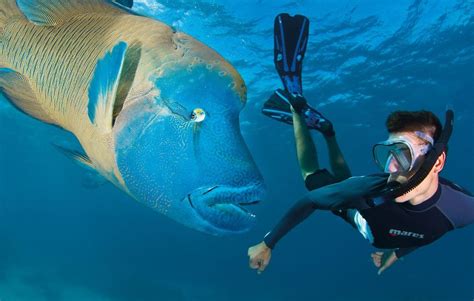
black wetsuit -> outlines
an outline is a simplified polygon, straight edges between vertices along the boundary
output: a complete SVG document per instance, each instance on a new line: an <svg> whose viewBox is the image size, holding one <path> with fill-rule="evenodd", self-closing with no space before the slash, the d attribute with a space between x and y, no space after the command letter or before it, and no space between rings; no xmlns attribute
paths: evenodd
<svg viewBox="0 0 474 301"><path fill-rule="evenodd" d="M373 236L373 245L378 248L387 249L396 249L398 259L417 248L428 244L438 239L448 231L465 226L474 222L474 197L464 189L444 179L440 178L438 189L431 198L416 206L407 203L397 203L392 200L383 200L382 198L370 199L364 196L379 191L386 183L387 175L375 175L349 178L341 182L320 187L330 182L330 175L325 171L327 176L307 177L306 182L307 189L318 188L309 193L292 207L274 229L266 235L264 241L272 249L282 237L316 210L330 210L343 218L352 225L356 226L354 222L348 215L349 209L356 209L367 222Z"/></svg>

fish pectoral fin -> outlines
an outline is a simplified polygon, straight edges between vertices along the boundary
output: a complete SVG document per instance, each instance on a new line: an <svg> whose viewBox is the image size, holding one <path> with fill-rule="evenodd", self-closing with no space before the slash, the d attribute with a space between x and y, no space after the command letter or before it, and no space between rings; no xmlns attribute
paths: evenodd
<svg viewBox="0 0 474 301"><path fill-rule="evenodd" d="M42 106L32 88L28 79L24 77L19 73L11 69L4 68L0 68L0 92L2 92L7 100L15 107L24 113L47 123L56 124L50 113Z"/></svg>
<svg viewBox="0 0 474 301"><path fill-rule="evenodd" d="M96 172L96 170L92 162L88 156L82 152L74 150L71 150L62 146L53 143L53 145L58 151L62 153L67 157L71 159L75 162L79 164L81 166L89 170Z"/></svg>
<svg viewBox="0 0 474 301"><path fill-rule="evenodd" d="M111 131L116 119L123 107L125 101L132 86L141 56L141 44L134 44L129 47L127 43L123 42L119 42L98 61L88 91L88 114L90 121L102 131L106 133Z"/></svg>
<svg viewBox="0 0 474 301"><path fill-rule="evenodd" d="M123 14L130 11L118 1L119 5L113 0L108 1L100 0L18 0L17 1L18 8L29 21L37 25L44 26L54 26L60 24L69 19L73 16L90 13Z"/></svg>
<svg viewBox="0 0 474 301"><path fill-rule="evenodd" d="M133 7L134 1L132 0L112 0L110 1L114 3L115 4L119 4L117 5L123 6L129 9L131 9Z"/></svg>

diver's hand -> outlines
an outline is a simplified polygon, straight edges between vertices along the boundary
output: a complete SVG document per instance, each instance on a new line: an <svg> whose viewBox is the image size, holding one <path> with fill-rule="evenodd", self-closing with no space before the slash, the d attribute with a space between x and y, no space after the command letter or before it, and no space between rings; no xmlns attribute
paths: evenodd
<svg viewBox="0 0 474 301"><path fill-rule="evenodd" d="M390 251L386 252L376 252L371 254L372 259L374 264L378 269L379 267L378 274L379 275L396 262L398 259L395 252L393 251Z"/></svg>
<svg viewBox="0 0 474 301"><path fill-rule="evenodd" d="M271 255L271 251L272 251L262 240L262 242L256 245L249 248L248 250L249 262L250 268L255 269L257 269L257 273L259 274L263 272L268 265L270 261Z"/></svg>

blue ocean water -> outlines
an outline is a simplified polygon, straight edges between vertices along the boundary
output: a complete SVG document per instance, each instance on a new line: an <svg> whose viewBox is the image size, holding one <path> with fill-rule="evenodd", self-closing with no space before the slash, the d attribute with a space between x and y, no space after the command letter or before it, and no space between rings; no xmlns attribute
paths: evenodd
<svg viewBox="0 0 474 301"><path fill-rule="evenodd" d="M196 37L222 54L240 71L248 86L248 103L241 116L242 133L266 181L269 196L256 210L260 221L252 231L238 236L218 238L189 229L133 201L110 184L104 183L55 151L50 143L69 141L71 137L60 130L40 123L18 112L2 98L0 112L2 145L0 151L0 301L117 300L372 300L415 301L436 300L458 301L474 299L474 225L451 233L429 246L418 250L378 277L370 259L371 247L353 229L324 211L316 213L285 238L279 245L266 272L260 275L249 269L246 255L248 247L260 241L291 204L306 192L297 166L292 128L265 118L260 112L262 104L280 83L273 66L273 18L280 12L307 14L311 21L311 35L304 66L305 97L334 122L340 144L355 175L376 172L371 156L371 145L385 138L384 120L395 109L428 109L443 117L446 107L452 107L457 115L444 176L473 191L474 149L472 126L474 109L474 1L468 0L357 0L253 1L199 0L163 1L138 1L133 10L152 16ZM327 165L325 145L320 136L314 133L322 164Z"/></svg>

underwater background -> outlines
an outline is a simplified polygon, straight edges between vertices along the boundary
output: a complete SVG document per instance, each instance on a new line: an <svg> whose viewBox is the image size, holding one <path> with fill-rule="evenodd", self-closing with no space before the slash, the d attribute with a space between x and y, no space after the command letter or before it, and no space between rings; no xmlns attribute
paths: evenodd
<svg viewBox="0 0 474 301"><path fill-rule="evenodd" d="M354 175L378 172L371 158L371 145L385 138L384 120L392 110L432 110L443 120L447 106L455 111L455 129L451 139L448 160L442 175L474 192L474 132L474 0L313 0L299 1L277 0L169 0L164 1L136 1L133 10L156 18L197 38L219 52L239 70L248 85L248 103L241 115L241 126L244 137L265 179L268 193L267 199L254 209L259 217L258 225L246 234L228 237L214 237L185 227L139 204L108 183L87 172L56 151L51 144L71 141L71 135L21 114L0 96L0 301L121 300L376 300L418 301L431 300L462 301L474 299L474 226L451 232L438 241L411 254L379 276L369 257L373 249L353 228L326 212L317 212L286 237L276 248L270 265L261 276L248 268L247 247L259 242L284 213L306 191L297 165L292 128L265 117L260 113L262 104L281 83L273 67L273 18L282 12L306 14L311 21L309 42L303 72L305 97L334 123L338 139ZM314 133L322 166L328 165L325 145L321 135Z"/></svg>

